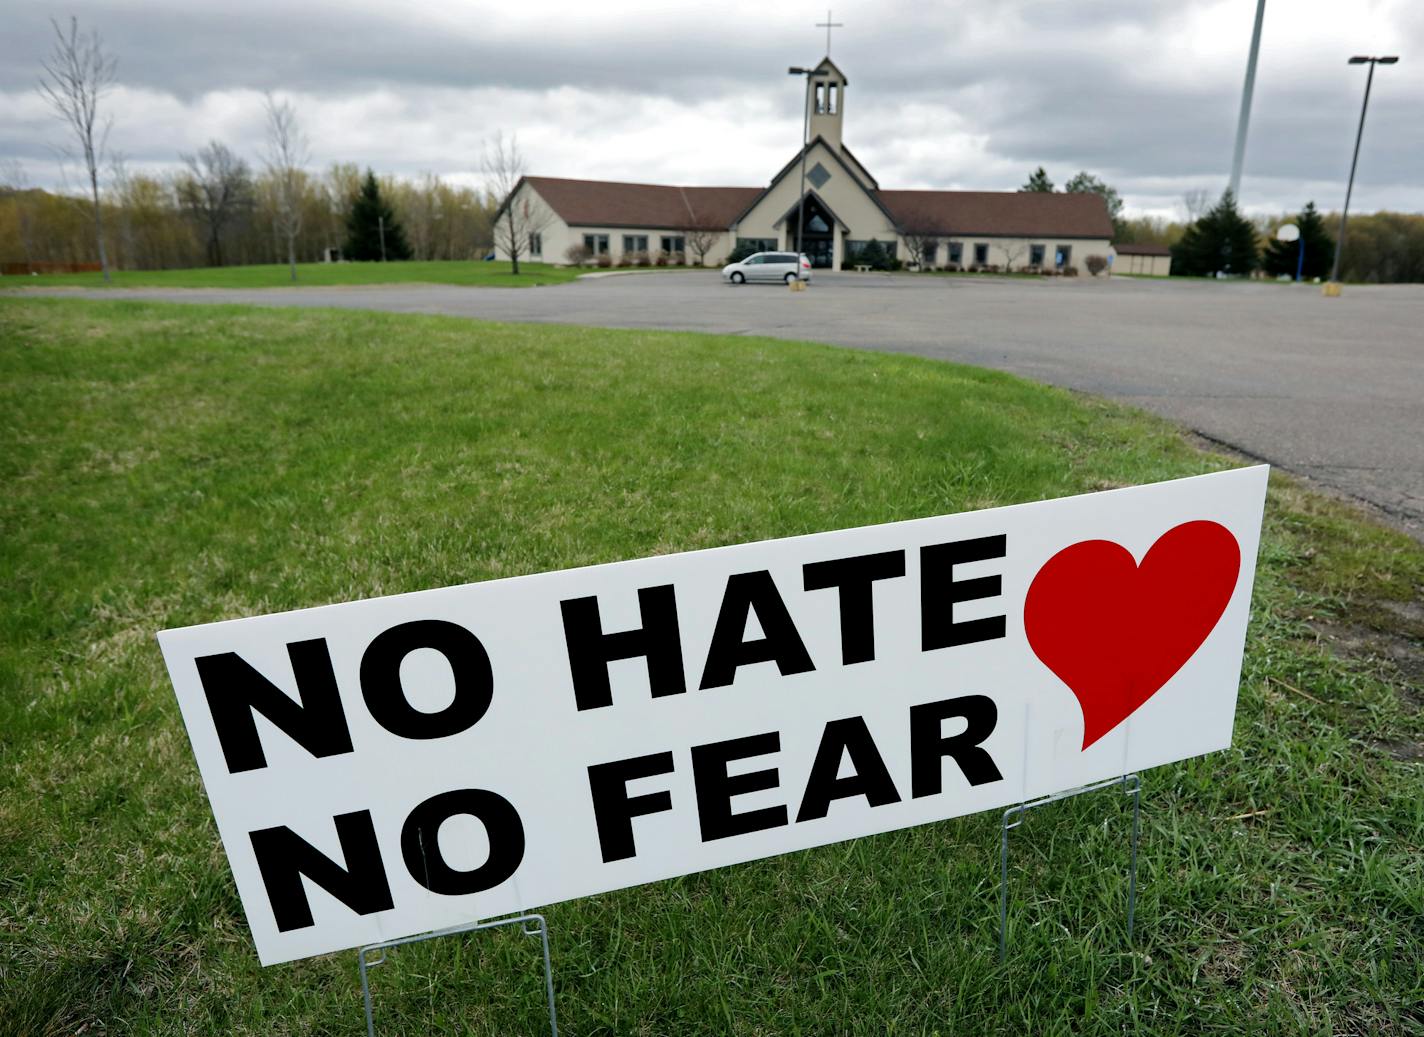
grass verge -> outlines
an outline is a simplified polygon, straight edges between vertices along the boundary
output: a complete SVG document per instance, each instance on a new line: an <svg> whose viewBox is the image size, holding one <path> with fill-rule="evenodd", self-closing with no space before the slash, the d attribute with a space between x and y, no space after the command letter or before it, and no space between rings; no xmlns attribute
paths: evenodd
<svg viewBox="0 0 1424 1037"><path fill-rule="evenodd" d="M0 1033L353 1033L362 1027L354 953L261 970L254 955L153 634L171 626L644 555L1018 502L1215 470L1231 462L1191 448L1173 427L1133 411L982 370L911 358L739 337L478 323L450 318L0 298L0 770ZM1408 1034L1424 1029L1424 730L1420 694L1424 550L1343 507L1279 478L1273 481L1233 749L1147 773L1137 946L1122 941L1125 797L1085 797L1040 812L1015 832L1011 959L995 960L997 815L974 816L556 906L549 911L562 1029L571 1034ZM374 973L383 1032L539 1033L540 985L535 941L507 934L401 950Z"/></svg>
<svg viewBox="0 0 1424 1037"><path fill-rule="evenodd" d="M113 271L112 287L211 288L265 288L422 283L486 287L528 287L566 283L585 271L550 264L522 262L519 275L513 274L509 262L451 261L409 261L384 263L298 263L298 281L292 282L288 265L277 264L143 271ZM79 273L0 277L0 289L38 287L104 288L102 273Z"/></svg>

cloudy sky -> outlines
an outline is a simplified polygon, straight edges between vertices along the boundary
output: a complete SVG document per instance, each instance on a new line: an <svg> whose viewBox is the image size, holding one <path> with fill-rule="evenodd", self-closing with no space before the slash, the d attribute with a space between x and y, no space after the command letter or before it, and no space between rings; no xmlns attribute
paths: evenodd
<svg viewBox="0 0 1424 1037"><path fill-rule="evenodd" d="M825 51L824 6L792 0L531 2L328 0L75 0L61 8L36 0L7 0L0 46L0 159L19 160L32 183L62 184L55 148L65 136L35 89L40 60L52 44L51 15L97 29L119 62L119 84L105 101L114 121L110 141L134 169L172 169L178 155L216 137L255 160L263 143L262 91L292 99L311 138L313 165L349 160L403 176L430 170L457 181L477 184L481 144L497 131L516 134L532 171L546 175L692 184L763 185L794 152L801 132L800 85L784 68L817 60ZM845 139L886 188L1014 189L1041 163L1059 184L1081 168L1119 187L1131 211L1176 216L1185 190L1225 188L1255 4L1252 0L843 0L831 54L848 76ZM1377 73L1352 209L1424 211L1424 4L1417 0L1268 0L1242 196L1251 211L1293 210L1312 197L1323 209L1340 206L1366 72L1345 62L1350 54L1401 54L1401 63Z"/></svg>

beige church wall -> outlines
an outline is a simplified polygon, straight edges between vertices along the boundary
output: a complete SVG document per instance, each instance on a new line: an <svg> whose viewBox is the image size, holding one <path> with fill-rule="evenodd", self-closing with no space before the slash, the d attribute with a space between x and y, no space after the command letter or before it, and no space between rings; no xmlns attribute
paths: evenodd
<svg viewBox="0 0 1424 1037"><path fill-rule="evenodd" d="M687 237L687 232L682 228L636 228L612 226L587 226L577 225L569 228L568 245L583 244L585 234L602 234L608 237L609 253L615 266L620 264L627 253L624 247L624 236L647 237L648 251L655 259L660 247L660 240L664 235ZM725 264L725 256L733 249L732 236L726 232L719 232L705 254L704 265L709 266ZM686 257L688 264L696 264L696 255L689 249ZM562 251L551 262L568 263Z"/></svg>
<svg viewBox="0 0 1424 1037"><path fill-rule="evenodd" d="M1116 254L1111 269L1114 274L1170 276L1171 256L1131 255Z"/></svg>
<svg viewBox="0 0 1424 1037"><path fill-rule="evenodd" d="M684 228L636 228L609 226L570 226L555 217L542 232L543 251L540 257L524 256L559 265L568 265L567 252L574 246L583 246L585 234L606 235L608 239L608 252L615 266L621 262L625 254L623 239L625 235L647 236L649 253L655 258L660 248L661 236L687 236ZM727 232L719 232L706 252L704 263L707 267L723 265L734 244L733 236ZM689 265L696 262L695 255L689 250L686 258ZM497 258L508 259L504 249L497 248Z"/></svg>
<svg viewBox="0 0 1424 1037"><path fill-rule="evenodd" d="M616 265L623 256L623 238L624 234L647 235L650 252L657 253L662 235L685 236L683 228L635 228L604 226L570 226L557 216L532 187L525 185L515 197L515 205L521 205L528 199L534 211L548 218L541 231L542 251L537 257L526 253L520 258L562 265L568 265L567 253L571 247L583 244L585 234L607 234L609 241L609 253ZM719 232L706 254L705 266L721 266L734 246L734 236L729 232ZM496 241L495 253L498 259L509 261L508 251ZM694 262L690 254L687 261Z"/></svg>
<svg viewBox="0 0 1424 1037"><path fill-rule="evenodd" d="M843 257L844 237L858 240L875 237L888 242L895 238L895 230L886 216L823 144L816 144L807 155L806 166L808 173L819 161L832 176L820 189L807 180L807 191L814 191L849 229L835 235L834 264L839 267ZM799 196L801 183L798 162L743 219L735 229L735 237L773 238L787 248L794 247L796 228L793 220L777 226L776 222L794 206Z"/></svg>
<svg viewBox="0 0 1424 1037"><path fill-rule="evenodd" d="M985 264L1019 269L1028 265L1031 245L1040 244L1045 248L1044 266L1053 267L1058 246L1071 246L1069 264L1086 274L1085 259L1090 255L1109 256L1110 244L1107 239L1088 239L1061 237L1008 238L979 235L951 235L939 239L939 247L934 264L935 268L944 268L949 262L949 242L959 242L962 246L961 266L967 268L975 264L975 245L984 244L988 246L988 256ZM902 238L896 254L902 262L910 263L910 251Z"/></svg>
<svg viewBox="0 0 1424 1037"><path fill-rule="evenodd" d="M531 209L531 222L546 221L540 232L542 239L542 250L540 254L532 256L525 252L521 254L521 259L552 263L565 263L564 253L571 241L570 228L554 212L532 187L524 185L515 196L514 204L521 207L527 199ZM495 236L495 251L497 259L508 261L510 257L506 248L501 245L498 232Z"/></svg>

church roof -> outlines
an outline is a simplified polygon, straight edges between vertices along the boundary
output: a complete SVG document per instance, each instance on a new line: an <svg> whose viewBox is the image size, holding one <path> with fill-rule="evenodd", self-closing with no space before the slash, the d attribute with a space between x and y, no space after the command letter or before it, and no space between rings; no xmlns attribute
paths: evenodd
<svg viewBox="0 0 1424 1037"><path fill-rule="evenodd" d="M834 63L827 54L813 70L813 74L829 71L838 76L844 85L848 85L848 80L843 72Z"/></svg>
<svg viewBox="0 0 1424 1037"><path fill-rule="evenodd" d="M861 183L861 187L903 233L925 233L943 236L1111 238L1114 230L1103 198L1093 193L990 192L970 191L874 190ZM739 222L771 188L735 187L690 187L530 176L524 179L569 226L619 227L656 230L695 228L725 230ZM794 159L773 179L773 184L797 165Z"/></svg>
<svg viewBox="0 0 1424 1037"><path fill-rule="evenodd" d="M1057 193L901 190L879 190L876 195L904 232L946 235L973 235L1027 237L1111 238L1114 229L1102 196L1091 193Z"/></svg>
<svg viewBox="0 0 1424 1037"><path fill-rule="evenodd" d="M1145 243L1115 243L1113 247L1118 254L1125 255L1166 256L1171 256L1171 249L1165 245Z"/></svg>
<svg viewBox="0 0 1424 1037"><path fill-rule="evenodd" d="M694 228L726 230L760 193L758 188L728 187L691 187L527 176L525 180L566 224L657 229Z"/></svg>

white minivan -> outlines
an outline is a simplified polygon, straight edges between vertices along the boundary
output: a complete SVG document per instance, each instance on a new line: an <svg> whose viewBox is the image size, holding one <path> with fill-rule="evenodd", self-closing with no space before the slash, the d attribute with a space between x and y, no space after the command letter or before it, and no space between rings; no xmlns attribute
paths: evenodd
<svg viewBox="0 0 1424 1037"><path fill-rule="evenodd" d="M723 280L738 285L750 281L773 281L789 283L797 279L809 282L812 277L812 265L805 253L799 255L788 252L760 252L752 255L740 261L726 265L722 271Z"/></svg>

